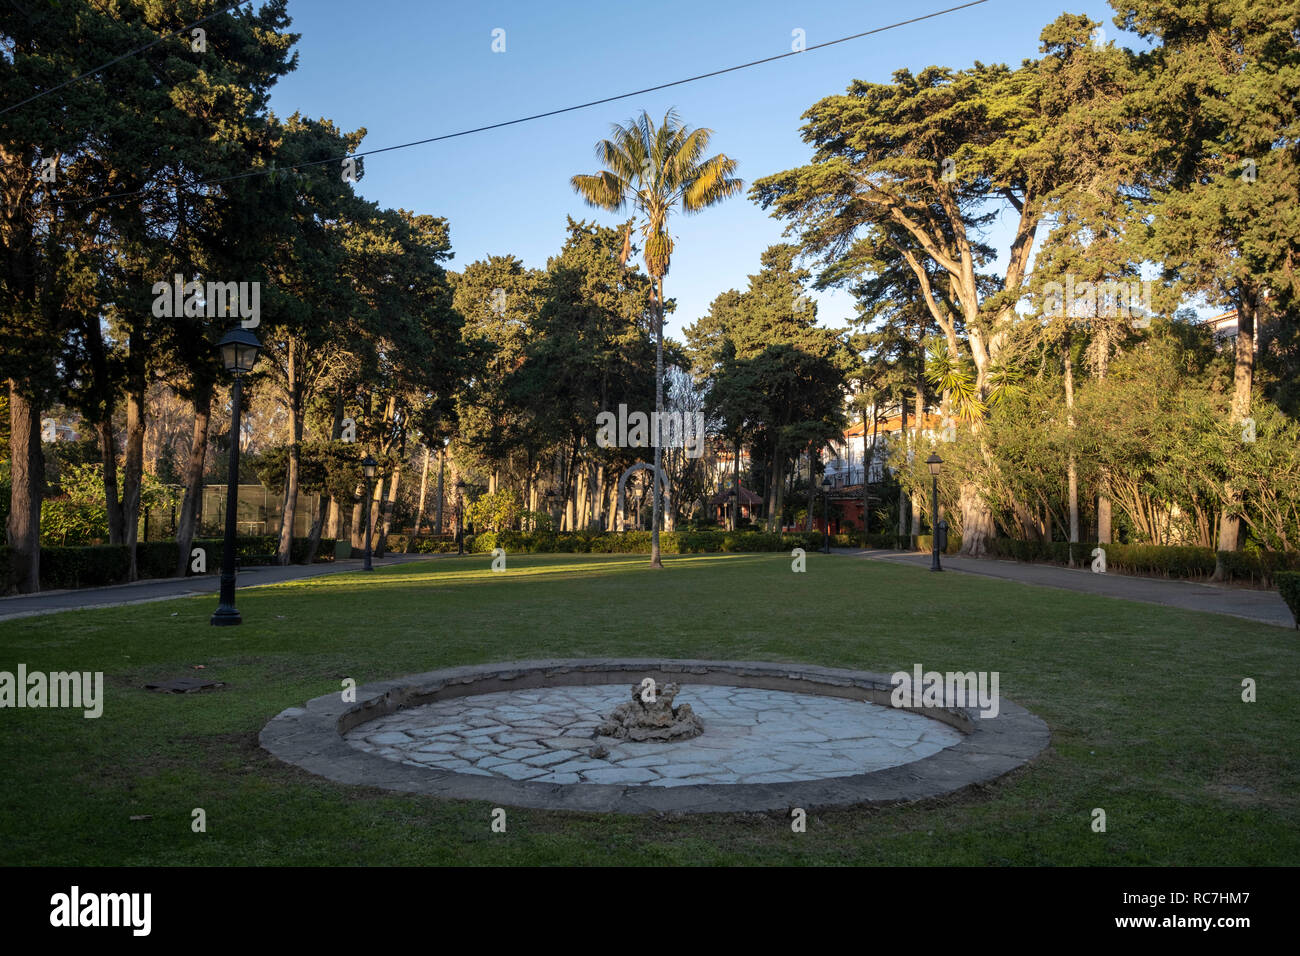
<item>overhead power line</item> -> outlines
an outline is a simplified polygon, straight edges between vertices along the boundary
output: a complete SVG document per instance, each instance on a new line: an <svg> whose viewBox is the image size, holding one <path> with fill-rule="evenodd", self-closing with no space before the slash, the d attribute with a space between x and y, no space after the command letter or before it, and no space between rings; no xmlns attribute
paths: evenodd
<svg viewBox="0 0 1300 956"><path fill-rule="evenodd" d="M408 142L325 159L301 162L285 167L266 167L253 169L233 175L200 182L197 186L214 186L271 173L331 164L342 164L345 160L371 156L490 131L606 104L735 72L794 56L799 56L821 49L939 17L988 2L988 0L971 0L966 3L899 21L869 30L791 51L704 73L632 91L526 116ZM103 202L145 195L143 190L126 193L111 194L88 202Z"/></svg>
<svg viewBox="0 0 1300 956"><path fill-rule="evenodd" d="M0 116L98 73L130 57L147 50L166 40L188 31L250 0L236 0L224 7L188 25L160 36L155 40L132 49L110 61L9 106L0 109Z"/></svg>

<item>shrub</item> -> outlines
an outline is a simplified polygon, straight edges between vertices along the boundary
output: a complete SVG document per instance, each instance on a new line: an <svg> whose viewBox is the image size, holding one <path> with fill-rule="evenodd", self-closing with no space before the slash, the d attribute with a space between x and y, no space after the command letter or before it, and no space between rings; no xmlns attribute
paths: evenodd
<svg viewBox="0 0 1300 956"><path fill-rule="evenodd" d="M41 548L40 575L42 589L52 589L91 587L109 585L125 581L129 573L129 549L124 545L100 545L93 546Z"/></svg>
<svg viewBox="0 0 1300 956"><path fill-rule="evenodd" d="M1300 571L1300 552L1252 551L1227 552L1217 552L1217 558L1222 569L1226 580L1247 580L1253 583L1268 585L1275 582L1279 573Z"/></svg>
<svg viewBox="0 0 1300 956"><path fill-rule="evenodd" d="M175 571L179 558L178 544L174 541L137 542L137 568L141 578L159 578L171 576ZM209 571L216 570L210 562L208 566Z"/></svg>
<svg viewBox="0 0 1300 956"><path fill-rule="evenodd" d="M451 535L441 535L437 536L423 536L412 539L413 545L410 549L415 553L425 554L440 553L454 553L457 549L455 537ZM405 543L402 550L406 550ZM392 550L397 551L395 546Z"/></svg>
<svg viewBox="0 0 1300 956"><path fill-rule="evenodd" d="M241 566L273 565L279 540L277 535L250 535L235 537L236 555ZM210 572L219 570L224 548L224 538L195 538L192 547L204 547L207 551L207 566ZM335 539L321 537L313 562L326 562L334 560L335 548ZM310 539L305 537L292 539L290 552L291 562L300 564L305 556Z"/></svg>
<svg viewBox="0 0 1300 956"><path fill-rule="evenodd" d="M1216 552L1208 548L1192 546L1162 546L1112 543L1102 546L1095 542L1032 542L996 537L988 542L989 552L996 557L1029 562L1044 562L1067 565L1073 552L1075 566L1089 567L1092 562L1092 551L1098 547L1105 548L1107 569L1123 573L1185 579L1207 579L1215 573L1216 564L1222 568L1225 580L1268 584L1279 571L1300 571L1300 552Z"/></svg>
<svg viewBox="0 0 1300 956"><path fill-rule="evenodd" d="M1293 614L1297 629L1300 629L1300 572L1292 571L1281 571L1274 576L1279 592Z"/></svg>
<svg viewBox="0 0 1300 956"><path fill-rule="evenodd" d="M947 546L944 553L950 555L955 555L960 551L961 545L961 536L949 532L947 539ZM922 552L931 552L933 548L933 535L917 535L918 550Z"/></svg>

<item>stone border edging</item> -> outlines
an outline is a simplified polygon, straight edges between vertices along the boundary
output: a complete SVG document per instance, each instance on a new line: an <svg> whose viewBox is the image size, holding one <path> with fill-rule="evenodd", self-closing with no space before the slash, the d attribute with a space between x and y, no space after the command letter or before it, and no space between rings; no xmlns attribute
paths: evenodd
<svg viewBox="0 0 1300 956"><path fill-rule="evenodd" d="M339 691L282 711L263 728L258 738L262 747L283 761L339 783L536 809L631 813L670 812L763 812L912 802L994 780L1033 759L1050 744L1050 730L1040 718L1003 697L997 717L982 718L971 708L904 708L948 724L965 733L963 741L921 760L864 774L836 778L764 784L700 784L675 787L586 783L568 784L535 783L402 764L352 747L341 735L362 723L406 708L457 697L545 686L617 684L645 677L688 684L691 675L707 678L709 684L770 689L862 700L890 706L890 675L797 664L723 661L631 659L565 659L464 666L358 686L356 703L345 703Z"/></svg>

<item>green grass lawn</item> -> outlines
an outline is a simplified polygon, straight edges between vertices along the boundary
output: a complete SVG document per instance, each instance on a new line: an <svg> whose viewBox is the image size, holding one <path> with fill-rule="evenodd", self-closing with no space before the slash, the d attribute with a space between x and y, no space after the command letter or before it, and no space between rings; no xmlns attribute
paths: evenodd
<svg viewBox="0 0 1300 956"><path fill-rule="evenodd" d="M1300 863L1299 640L1293 631L1242 620L815 552L798 575L784 554L666 556L664 572L649 572L645 556L512 555L507 574L491 573L489 556L449 557L362 573L332 575L239 593L244 626L217 630L207 623L216 598L195 598L0 622L0 669L104 671L106 703L97 721L70 710L1 710L0 864L94 865L257 864L1094 864L1145 865L1290 864ZM1000 671L1000 692L1047 720L1053 745L1032 764L978 791L910 806L818 812L801 835L775 815L619 817L509 809L506 834L490 832L490 806L336 785L273 759L256 744L261 727L282 709L339 689L342 677L370 681L468 663L601 655L793 661L883 672L912 669ZM226 683L219 691L173 696L142 690L147 681L198 674ZM1106 810L1108 833L1091 831L1092 809ZM191 810L206 811L207 833L191 832ZM1258 702L1240 699L1246 676L1258 682Z"/></svg>

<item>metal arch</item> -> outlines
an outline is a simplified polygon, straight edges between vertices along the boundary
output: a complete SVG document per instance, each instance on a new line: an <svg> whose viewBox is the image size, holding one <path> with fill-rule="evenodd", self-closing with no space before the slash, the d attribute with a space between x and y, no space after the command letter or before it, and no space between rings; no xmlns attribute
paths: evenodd
<svg viewBox="0 0 1300 956"><path fill-rule="evenodd" d="M630 467L621 476L618 483L618 488L615 531L623 531L626 518L625 513L625 504L626 484L629 477L635 472L642 470L655 468L653 463L646 463L642 462ZM663 514L668 513L670 501L669 486L664 472L660 469L658 476L662 491L663 501Z"/></svg>

